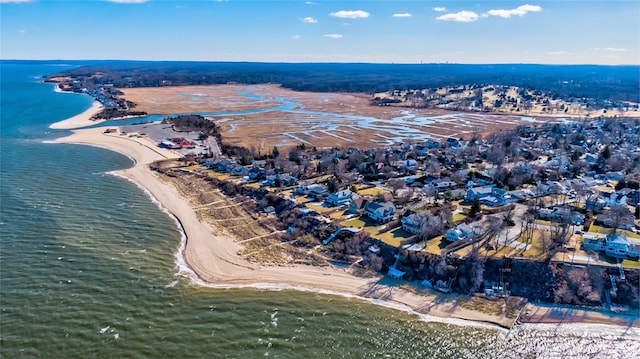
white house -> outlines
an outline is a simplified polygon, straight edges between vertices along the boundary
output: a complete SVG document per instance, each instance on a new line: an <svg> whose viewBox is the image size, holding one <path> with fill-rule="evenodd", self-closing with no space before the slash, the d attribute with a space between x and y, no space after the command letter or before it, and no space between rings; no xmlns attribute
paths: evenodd
<svg viewBox="0 0 640 359"><path fill-rule="evenodd" d="M333 193L329 195L325 201L327 203L330 205L335 206L340 206L349 204L352 200L353 192L349 190L342 190Z"/></svg>
<svg viewBox="0 0 640 359"><path fill-rule="evenodd" d="M312 184L306 186L302 185L297 188L296 193L301 194L303 194L311 196L323 196L327 194L328 194L328 190L326 186L322 184Z"/></svg>
<svg viewBox="0 0 640 359"><path fill-rule="evenodd" d="M364 214L373 220L379 223L386 223L391 221L395 215L396 211L395 206L390 202L379 203L377 202L372 202L365 207Z"/></svg>
<svg viewBox="0 0 640 359"><path fill-rule="evenodd" d="M628 238L622 234L618 233L613 233L605 236L605 238L601 238L585 235L583 245L586 248L592 249L596 251L604 251L607 255L618 258L627 258L637 260L640 258L640 245L634 243Z"/></svg>
<svg viewBox="0 0 640 359"><path fill-rule="evenodd" d="M422 222L418 214L414 212L404 216L401 221L402 225L402 229L407 232L414 234L416 234L419 232Z"/></svg>
<svg viewBox="0 0 640 359"><path fill-rule="evenodd" d="M451 229L446 232L446 240L453 242L463 239L472 237L475 233L474 228L469 225L465 224L461 224Z"/></svg>

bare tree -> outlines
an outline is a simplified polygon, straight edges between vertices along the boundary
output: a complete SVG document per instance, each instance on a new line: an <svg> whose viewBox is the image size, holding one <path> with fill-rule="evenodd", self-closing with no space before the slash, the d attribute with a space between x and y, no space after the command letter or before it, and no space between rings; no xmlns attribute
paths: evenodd
<svg viewBox="0 0 640 359"><path fill-rule="evenodd" d="M626 205L615 205L610 208L608 212L611 219L611 225L613 229L613 233L617 233L617 230L627 217L631 216L631 212L629 210Z"/></svg>
<svg viewBox="0 0 640 359"><path fill-rule="evenodd" d="M396 195L398 190L404 188L405 186L405 182L401 179L395 178L388 180L387 185L391 188L394 198Z"/></svg>

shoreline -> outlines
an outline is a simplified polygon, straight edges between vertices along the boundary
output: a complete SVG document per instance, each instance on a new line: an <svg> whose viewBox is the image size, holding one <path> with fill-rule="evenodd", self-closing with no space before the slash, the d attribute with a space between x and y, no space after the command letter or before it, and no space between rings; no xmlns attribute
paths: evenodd
<svg viewBox="0 0 640 359"><path fill-rule="evenodd" d="M106 120L90 120L93 116L101 112L105 108L99 101L94 101L91 107L85 111L79 114L64 120L60 121L54 123L49 126L50 129L74 129L88 126L100 123Z"/></svg>
<svg viewBox="0 0 640 359"><path fill-rule="evenodd" d="M132 138L111 134L104 134L101 128L74 130L71 136L55 139L56 143L72 143L96 146L115 151L131 158L135 163L132 168L116 171L116 175L124 177L145 190L155 202L174 219L183 236L176 254L176 260L180 274L188 277L197 285L218 288L251 288L275 290L301 290L361 299L371 303L413 313L425 320L464 325L490 326L496 328L511 328L516 319L493 315L461 307L454 296L447 297L427 291L423 293L413 293L398 286L408 282L392 280L381 275L358 277L343 268L295 265L283 267L264 266L250 262L237 254L241 247L232 237L216 235L210 225L199 220L194 210L173 185L164 181L151 171L148 165L154 161L180 157L175 152L159 148L146 138ZM623 316L585 316L580 309L571 309L570 313L563 315L560 322L554 316L556 307L550 306L546 314L539 310L535 310L536 316L519 318L518 323L594 323L624 326L640 326L636 317L633 321ZM526 308L547 308L528 303ZM582 320L588 317L593 321Z"/></svg>

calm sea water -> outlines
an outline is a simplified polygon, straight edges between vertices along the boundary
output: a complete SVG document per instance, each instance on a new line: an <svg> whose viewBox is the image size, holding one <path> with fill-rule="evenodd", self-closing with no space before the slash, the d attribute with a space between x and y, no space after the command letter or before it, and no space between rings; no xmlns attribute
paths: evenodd
<svg viewBox="0 0 640 359"><path fill-rule="evenodd" d="M139 187L109 173L133 164L125 157L102 149L76 145L53 144L48 141L67 133L47 129L49 124L77 114L90 106L91 98L81 95L54 93L52 85L42 83L39 76L61 70L58 66L1 64L1 109L0 328L0 356L4 358L216 358L220 357L249 358L268 356L279 358L434 358L608 357L625 357L640 351L638 331L597 327L520 327L509 332L492 328L425 321L415 315L354 299L306 292L247 289L224 290L200 287L179 274L175 254L182 238L174 222Z"/></svg>

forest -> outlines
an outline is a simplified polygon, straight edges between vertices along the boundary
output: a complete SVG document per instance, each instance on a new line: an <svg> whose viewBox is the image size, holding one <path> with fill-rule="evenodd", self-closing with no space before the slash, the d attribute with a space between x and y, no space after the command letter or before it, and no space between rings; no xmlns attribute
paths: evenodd
<svg viewBox="0 0 640 359"><path fill-rule="evenodd" d="M407 64L334 63L264 63L242 62L158 62L136 61L94 61L77 63L78 67L55 74L48 75L46 79L67 76L79 81L85 86L98 86L112 83L116 88L238 83L249 84L276 83L292 90L320 92L352 92L371 93L396 90L464 85L496 85L515 86L548 92L553 96L563 98L595 98L600 100L640 102L640 66L559 65L510 64Z"/></svg>

